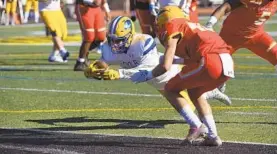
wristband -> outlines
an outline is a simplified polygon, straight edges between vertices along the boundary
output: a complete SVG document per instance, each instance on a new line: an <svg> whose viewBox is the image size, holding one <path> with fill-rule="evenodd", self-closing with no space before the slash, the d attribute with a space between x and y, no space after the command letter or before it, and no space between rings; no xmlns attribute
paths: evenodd
<svg viewBox="0 0 277 154"><path fill-rule="evenodd" d="M217 23L218 20L215 16L211 16L208 22L209 23L213 26Z"/></svg>
<svg viewBox="0 0 277 154"><path fill-rule="evenodd" d="M149 80L153 78L153 76L152 71L148 71L147 74L147 75L146 79Z"/></svg>

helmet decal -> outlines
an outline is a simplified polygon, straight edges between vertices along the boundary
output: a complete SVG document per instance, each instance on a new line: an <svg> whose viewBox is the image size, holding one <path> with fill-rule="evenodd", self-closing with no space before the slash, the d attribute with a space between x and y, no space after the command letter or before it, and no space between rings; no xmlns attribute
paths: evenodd
<svg viewBox="0 0 277 154"><path fill-rule="evenodd" d="M132 27L131 23L132 24L130 20L126 20L128 21L125 21L124 26L125 31L126 30L132 28L131 25Z"/></svg>

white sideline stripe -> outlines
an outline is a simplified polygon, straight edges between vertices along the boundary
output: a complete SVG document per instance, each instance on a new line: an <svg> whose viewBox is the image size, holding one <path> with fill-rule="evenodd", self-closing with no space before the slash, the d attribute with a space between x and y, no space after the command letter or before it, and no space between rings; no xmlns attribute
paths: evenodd
<svg viewBox="0 0 277 154"><path fill-rule="evenodd" d="M37 147L33 148L24 146L20 146L10 145L0 144L0 149L6 149L19 150L23 151L36 152L51 154L58 154L56 153L65 154L82 154L84 153L80 153L73 151L64 150L49 148L39 148Z"/></svg>
<svg viewBox="0 0 277 154"><path fill-rule="evenodd" d="M65 131L60 131L42 130L38 129L24 128L16 128L0 127L0 129L11 129L22 130L38 132L45 133L49 133L58 134L56 133L63 134L68 134L85 135L97 135L106 136L123 137L128 137L141 138L158 139L165 139L178 140L182 141L183 140L182 138L164 137L158 137L140 136L131 135L125 136L127 135L110 134L91 133L83 132ZM222 141L225 143L246 144L251 145L260 145L273 146L277 146L277 144L262 143L256 142L250 142L232 141Z"/></svg>
<svg viewBox="0 0 277 154"><path fill-rule="evenodd" d="M100 92L86 91L82 91L64 90L46 89L38 89L20 88L16 88L0 87L0 90L11 90L24 91L28 91L45 92L52 92L67 93L71 93L86 94L90 94L107 95L113 95L130 96L135 96L142 97L140 96L147 97L161 97L161 95L159 94L149 94L129 93L111 92ZM243 98L231 98L232 100L249 101L254 101L271 102L277 102L277 99L261 99Z"/></svg>

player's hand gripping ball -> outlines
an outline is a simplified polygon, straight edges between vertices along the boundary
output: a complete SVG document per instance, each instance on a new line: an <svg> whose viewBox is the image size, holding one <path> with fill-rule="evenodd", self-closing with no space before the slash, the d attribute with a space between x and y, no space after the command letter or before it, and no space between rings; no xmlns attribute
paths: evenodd
<svg viewBox="0 0 277 154"><path fill-rule="evenodd" d="M88 68L85 69L84 74L87 78L91 78L95 79L100 80L103 78L103 73L106 72L104 71L108 69L108 64L103 61L97 60L94 61L90 64Z"/></svg>

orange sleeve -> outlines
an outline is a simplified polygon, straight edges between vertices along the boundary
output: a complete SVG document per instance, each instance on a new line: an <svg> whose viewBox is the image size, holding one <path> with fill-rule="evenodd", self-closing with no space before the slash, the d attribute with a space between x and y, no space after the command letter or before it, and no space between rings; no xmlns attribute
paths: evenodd
<svg viewBox="0 0 277 154"><path fill-rule="evenodd" d="M172 21L174 22L169 22L165 25L165 29L167 33L166 34L164 38L165 42L166 41L175 36L181 34L181 36L183 36L182 25L181 23L176 22Z"/></svg>

